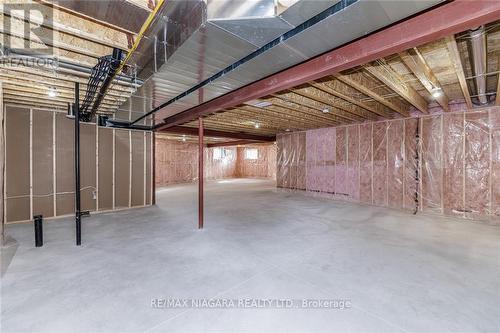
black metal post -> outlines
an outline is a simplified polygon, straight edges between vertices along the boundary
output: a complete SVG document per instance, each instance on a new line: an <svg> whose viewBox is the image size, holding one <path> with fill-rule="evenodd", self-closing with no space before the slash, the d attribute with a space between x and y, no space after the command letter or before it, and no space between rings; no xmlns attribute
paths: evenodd
<svg viewBox="0 0 500 333"><path fill-rule="evenodd" d="M43 220L43 216L41 215L37 215L35 216L34 217L34 221L35 241L35 245L36 247L40 247L43 246L43 224L42 226Z"/></svg>
<svg viewBox="0 0 500 333"><path fill-rule="evenodd" d="M75 100L73 108L74 112L75 122L75 173L75 211L76 233L76 244L77 246L81 245L81 209L80 186L80 121L79 98L79 83L75 81Z"/></svg>

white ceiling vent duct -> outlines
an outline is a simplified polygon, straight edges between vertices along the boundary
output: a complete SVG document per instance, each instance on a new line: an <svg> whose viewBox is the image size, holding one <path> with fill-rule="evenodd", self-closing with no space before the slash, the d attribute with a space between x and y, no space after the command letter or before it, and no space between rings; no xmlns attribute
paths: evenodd
<svg viewBox="0 0 500 333"><path fill-rule="evenodd" d="M486 95L486 75L485 77L487 60L486 45L486 35L484 29L484 25L478 28L470 31L470 41L471 49L473 57L472 62L476 86L478 99L480 104L483 105L489 103Z"/></svg>

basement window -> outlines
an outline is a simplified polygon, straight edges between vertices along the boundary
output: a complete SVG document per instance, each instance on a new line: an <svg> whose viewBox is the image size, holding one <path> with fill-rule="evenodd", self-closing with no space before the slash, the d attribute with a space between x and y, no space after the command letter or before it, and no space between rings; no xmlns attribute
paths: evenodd
<svg viewBox="0 0 500 333"><path fill-rule="evenodd" d="M250 160L257 160L258 158L258 149L254 148L249 148L245 149L245 159Z"/></svg>
<svg viewBox="0 0 500 333"><path fill-rule="evenodd" d="M232 157L231 156L231 150L224 148L215 148L213 154L213 160L220 160L224 159Z"/></svg>

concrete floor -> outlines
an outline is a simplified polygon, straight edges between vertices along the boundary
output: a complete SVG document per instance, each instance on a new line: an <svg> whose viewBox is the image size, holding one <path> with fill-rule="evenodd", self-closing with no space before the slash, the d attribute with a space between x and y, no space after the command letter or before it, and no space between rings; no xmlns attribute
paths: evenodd
<svg viewBox="0 0 500 333"><path fill-rule="evenodd" d="M411 215L401 212L309 197L299 193L276 192L271 182L256 180L231 180L209 183L206 192L206 229L197 231L196 185L175 186L158 191L158 206L84 218L83 247L74 247L74 227L72 219L45 222L45 245L41 248L33 248L33 229L31 224L8 225L7 232L19 242L17 250L2 280L2 332L34 331L43 332L198 332L202 331L289 332L331 332L335 331L392 332L498 331L500 327L500 227L449 219ZM247 309L151 308L151 300L156 298L211 299L344 299L350 302L350 309L251 308Z"/></svg>

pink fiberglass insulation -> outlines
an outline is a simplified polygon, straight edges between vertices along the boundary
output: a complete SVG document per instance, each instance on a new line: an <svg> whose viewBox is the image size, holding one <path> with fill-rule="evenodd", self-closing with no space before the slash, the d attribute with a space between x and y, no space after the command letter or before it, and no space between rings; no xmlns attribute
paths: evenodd
<svg viewBox="0 0 500 333"><path fill-rule="evenodd" d="M490 112L491 142L491 170L492 168L491 177L491 207L490 214L494 216L500 217L500 112L491 110Z"/></svg>
<svg viewBox="0 0 500 333"><path fill-rule="evenodd" d="M387 122L378 122L374 123L373 134L373 204L383 206L387 205Z"/></svg>
<svg viewBox="0 0 500 333"><path fill-rule="evenodd" d="M359 183L360 179L359 164L359 145L360 143L359 138L360 134L359 126L351 126L347 128L348 132L347 139L348 143L347 156L347 184L349 199L355 201L359 201Z"/></svg>
<svg viewBox="0 0 500 333"><path fill-rule="evenodd" d="M464 173L464 164L465 158L464 154L465 138L464 128L465 118L465 113L459 113L455 114L443 114L443 140L444 144L443 151L443 205L445 214L463 216L464 214L464 184L465 180Z"/></svg>
<svg viewBox="0 0 500 333"><path fill-rule="evenodd" d="M372 202L372 148L373 128L373 124L363 124L359 125L360 131L360 202L371 204Z"/></svg>
<svg viewBox="0 0 500 333"><path fill-rule="evenodd" d="M316 130L306 131L306 152L307 150L306 159L306 189L312 191L317 190L316 156Z"/></svg>
<svg viewBox="0 0 500 333"><path fill-rule="evenodd" d="M288 136L290 136L289 163L289 188L296 189L297 189L297 178L298 174L297 170L298 158L299 143L298 142L298 133L293 133Z"/></svg>
<svg viewBox="0 0 500 333"><path fill-rule="evenodd" d="M348 198L348 185L347 158L347 127L338 127L336 133L336 153L335 176L335 191L336 197L341 198L343 197Z"/></svg>
<svg viewBox="0 0 500 333"><path fill-rule="evenodd" d="M500 223L500 108L493 107L477 111L444 113L427 116L313 130L297 133L299 139L285 141L281 135L278 140L278 150L293 151L300 157L294 161L292 152L281 158L285 163L305 161L305 186L307 190L316 193L336 193L333 198L426 213L441 214L476 219L488 218L495 223ZM288 173L287 168L280 166L278 170L278 179ZM305 148L305 156L300 152Z"/></svg>
<svg viewBox="0 0 500 333"><path fill-rule="evenodd" d="M403 208L411 211L415 211L417 204L416 198L417 188L417 173L416 175L417 167L417 143L416 139L418 127L419 119L404 119L404 171L404 179L403 202Z"/></svg>
<svg viewBox="0 0 500 333"><path fill-rule="evenodd" d="M389 189L388 194L388 207L400 208L403 207L403 199L404 159L404 136L402 135L404 132L404 120L395 120L397 121L388 122L387 137L387 145L388 149L387 153L388 157L387 177L388 181L387 188Z"/></svg>
<svg viewBox="0 0 500 333"><path fill-rule="evenodd" d="M213 148L206 148L204 151L204 176L206 180L242 177L263 177L274 179L276 167L276 148L274 145L256 146L259 151L259 158L250 162L239 156L239 150L235 147ZM156 177L155 181L157 186L165 186L171 184L196 182L198 178L198 145L194 143L185 142L157 137L156 142L156 155L155 159L156 167ZM225 154L221 158L214 156L215 149L225 149ZM244 155L244 149L241 149L241 155ZM280 172L277 174L281 175L284 173Z"/></svg>
<svg viewBox="0 0 500 333"><path fill-rule="evenodd" d="M235 169L235 177L248 178L266 178L275 179L276 175L275 170L276 172L276 145L272 144L268 144L264 145L249 145L231 149L236 149L236 162L233 166ZM247 149L257 149L258 157L257 159L249 159L245 158ZM226 167L232 167L229 163Z"/></svg>
<svg viewBox="0 0 500 333"><path fill-rule="evenodd" d="M334 193L336 190L335 176L336 154L336 128L325 128L322 132L325 138L323 142L324 148L324 176L322 179L325 193Z"/></svg>
<svg viewBox="0 0 500 333"><path fill-rule="evenodd" d="M467 217L476 218L487 214L489 210L490 196L490 142L489 138L490 134L489 112L483 112L477 113L466 114L465 119L465 210Z"/></svg>
<svg viewBox="0 0 500 333"><path fill-rule="evenodd" d="M421 207L424 212L442 213L442 179L443 177L441 165L442 151L443 147L442 132L443 121L442 116L434 116L436 117L422 118L420 123L421 141L421 187Z"/></svg>
<svg viewBox="0 0 500 333"><path fill-rule="evenodd" d="M284 175L285 173L283 169L284 165L283 148L284 150L284 135L277 135L276 141L277 145L276 160L276 184L278 188L284 187Z"/></svg>
<svg viewBox="0 0 500 333"><path fill-rule="evenodd" d="M301 132L297 134L297 145L298 149L297 154L297 189L306 190L306 133Z"/></svg>

